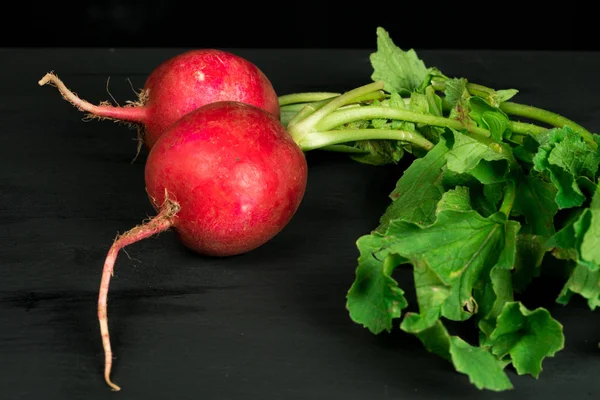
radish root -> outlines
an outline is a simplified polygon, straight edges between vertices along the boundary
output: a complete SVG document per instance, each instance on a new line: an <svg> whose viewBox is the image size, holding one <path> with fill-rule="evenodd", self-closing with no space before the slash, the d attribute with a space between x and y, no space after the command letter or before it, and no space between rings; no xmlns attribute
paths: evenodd
<svg viewBox="0 0 600 400"><path fill-rule="evenodd" d="M134 91L138 97L138 102L131 101L127 101L126 107L144 107L147 102L149 98L149 89L142 89L139 93ZM135 140L137 140L137 147L136 154L131 162L133 164L138 157L144 144L145 128L145 124L137 124L137 136Z"/></svg>
<svg viewBox="0 0 600 400"><path fill-rule="evenodd" d="M116 102L117 106L121 106L120 105L117 100L116 100L112 94L109 89L110 75L107 79L106 88L106 90L109 95L114 102L115 104Z"/></svg>
<svg viewBox="0 0 600 400"><path fill-rule="evenodd" d="M169 229L173 224L173 217L177 214L180 209L179 204L165 196L165 200L162 205L159 214L142 224L137 226L117 237L109 250L104 264L98 300L98 317L102 341L105 357L105 364L104 377L107 384L115 391L119 391L120 387L111 381L110 375L112 367L113 355L111 348L108 325L107 310L107 300L110 280L113 275L114 266L119 250L129 245Z"/></svg>
<svg viewBox="0 0 600 400"><path fill-rule="evenodd" d="M138 143L136 155L132 164L138 156L141 150L143 141L142 127L147 117L145 105L148 100L148 90L141 90L138 94L138 101L127 101L125 106L113 106L109 101L103 101L98 105L94 105L78 97L75 93L68 89L64 83L60 80L56 74L50 72L38 81L38 85L43 86L48 84L57 88L61 94L63 98L76 107L79 111L87 113L84 120L98 119L101 120L111 120L125 124L132 128L137 126L138 130L137 137ZM108 80L107 83L107 90L113 101L118 104L112 95L108 90Z"/></svg>

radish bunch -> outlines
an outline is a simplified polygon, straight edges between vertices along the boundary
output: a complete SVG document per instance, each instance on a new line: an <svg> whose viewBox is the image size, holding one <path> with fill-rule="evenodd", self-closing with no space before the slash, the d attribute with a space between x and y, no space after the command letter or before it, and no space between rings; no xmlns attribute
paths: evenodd
<svg viewBox="0 0 600 400"><path fill-rule="evenodd" d="M395 320L402 317L401 329L420 337L433 326L440 337L424 344L451 361L481 389L504 390L512 388L503 368L512 364L522 374L539 375L542 360L555 354L565 344L561 326L543 307L532 311L512 300L514 284L525 287L541 266L531 262L516 281L509 271L515 268L520 230L536 237L534 253L559 251L560 259L568 259L567 280L557 302L566 304L573 293L585 297L592 309L597 305L598 291L591 288L598 279L592 273L597 264L597 225L593 219L598 207L598 137L580 125L556 113L507 100L517 93L516 89L498 90L443 75L438 69L426 67L413 51L406 52L394 45L385 31L378 27L378 51L370 56L373 82L343 93L315 92L277 96L268 78L252 63L231 53L210 49L189 51L164 62L150 74L138 100L125 107L114 107L105 103L95 106L74 95L55 74L47 74L38 84L54 84L66 99L93 118L110 119L138 125L148 152L144 176L147 194L158 215L116 238L105 259L98 300L98 316L105 356L105 382L116 391L121 389L111 381L112 354L107 317L107 301L110 282L119 249L171 228L184 245L200 254L223 257L248 252L266 243L285 228L300 206L307 185L307 163L303 152L318 149L347 153L356 161L371 165L394 164L409 154L414 159L390 195L392 201L376 229L356 242L360 252L355 281L346 296L350 319L376 333L391 329ZM419 313L402 312L408 302L390 275L398 264L426 265L429 272L415 270L417 289ZM478 312L486 311L476 318L481 332L479 347L447 333L441 319L462 320ZM505 344L533 337L543 338L543 346L509 353ZM555 227L552 221L560 208L571 208L582 217L569 225ZM508 118L510 114L547 124L552 128ZM419 290L433 285L435 301L419 301L433 294ZM528 328L515 331L509 325L517 320ZM472 287L474 282L485 282L488 274L488 288ZM536 212L540 203L547 209L543 216ZM536 189L543 202L531 198ZM463 231L462 238L452 236L455 230ZM479 305L467 307L476 297ZM478 362L463 362L469 357Z"/></svg>
<svg viewBox="0 0 600 400"><path fill-rule="evenodd" d="M307 178L307 165L303 151L294 141L280 121L278 98L269 80L253 63L225 51L206 49L187 52L164 62L148 77L139 101L126 107L96 106L78 98L53 74L47 74L38 84L54 83L67 101L96 117L136 123L144 128L144 142L149 151L145 167L146 190L157 215L149 221L119 236L108 251L103 270L98 301L98 315L105 356L105 381L114 390L121 389L111 381L112 354L107 317L107 301L109 285L118 251L126 246L173 227L184 245L199 253L215 256L229 256L243 253L259 247L280 232L294 215L304 195Z"/></svg>
<svg viewBox="0 0 600 400"><path fill-rule="evenodd" d="M55 74L48 74L39 81L39 85L54 84L64 98L93 117L135 123L144 131L144 142L149 152L145 166L145 184L149 199L158 215L117 237L108 251L103 270L98 300L98 316L105 357L105 381L114 390L121 389L111 381L112 356L107 317L107 302L109 286L118 252L124 247L171 228L184 245L201 254L224 257L248 252L264 244L280 232L294 216L304 196L308 170L304 152L316 149L339 151L359 156L372 152L352 145L364 140L398 140L428 149L434 145L418 134L399 130L373 129L339 129L339 120L345 118L347 110L384 98L383 82L374 82L341 94L324 92L298 93L278 97L268 78L251 62L227 52L205 49L184 53L164 62L151 73L147 80L139 100L124 107L91 104L73 94Z"/></svg>

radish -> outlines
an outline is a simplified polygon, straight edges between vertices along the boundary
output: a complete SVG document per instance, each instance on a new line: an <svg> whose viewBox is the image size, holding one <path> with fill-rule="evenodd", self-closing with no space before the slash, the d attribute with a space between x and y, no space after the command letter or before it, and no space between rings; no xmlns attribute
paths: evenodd
<svg viewBox="0 0 600 400"><path fill-rule="evenodd" d="M39 85L51 84L56 86L64 98L82 111L88 112L90 118L107 119L129 123L138 127L139 146L144 142L150 150L163 132L178 119L189 112L206 104L218 101L237 101L250 104L264 109L279 118L280 114L278 97L269 79L256 65L246 59L226 51L213 49L200 49L185 52L163 62L149 75L137 101L129 102L127 106L117 107L104 102L97 106L81 99L67 88L63 82L53 73L48 73L39 81Z"/></svg>
<svg viewBox="0 0 600 400"><path fill-rule="evenodd" d="M109 285L118 251L124 247L171 228L184 245L196 252L212 256L230 256L245 253L262 245L279 233L293 217L303 198L307 181L307 165L304 153L278 119L271 113L250 104L230 101L221 101L205 105L185 115L164 132L149 152L145 167L145 180L148 196L158 214L147 222L117 237L108 252L104 265L98 301L98 315L105 356L105 382L116 391L121 389L110 380L112 359L107 316L107 301Z"/></svg>
<svg viewBox="0 0 600 400"><path fill-rule="evenodd" d="M220 101L209 103L186 114L167 128L150 149L145 166L145 184L149 200L158 215L118 236L110 248L105 260L100 286L97 309L105 360L104 379L113 390L121 389L111 381L112 356L107 317L107 301L110 281L119 250L127 246L172 228L181 242L192 251L209 256L224 257L246 253L264 244L280 232L291 220L300 205L306 189L308 168L304 152L321 148L361 155L364 151L344 144L362 140L397 140L430 150L434 145L417 133L401 130L373 129L323 129L320 125L338 127L338 118L345 118L348 110L343 107L364 98L368 102L379 97L383 82L375 82L339 95L318 94L318 98L327 97L310 104L285 126L278 117L262 108L247 103L235 101ZM294 94L294 101L305 99L314 100L315 94ZM335 114L339 108L342 114Z"/></svg>

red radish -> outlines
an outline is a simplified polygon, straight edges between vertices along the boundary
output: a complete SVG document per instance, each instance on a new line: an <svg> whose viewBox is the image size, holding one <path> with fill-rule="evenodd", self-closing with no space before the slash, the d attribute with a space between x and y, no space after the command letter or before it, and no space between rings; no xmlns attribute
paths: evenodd
<svg viewBox="0 0 600 400"><path fill-rule="evenodd" d="M257 248L278 234L293 217L304 195L307 179L307 165L304 153L276 117L257 107L243 103L227 101L208 104L182 117L163 134L150 151L145 166L146 188L150 201L159 214L145 224L136 227L117 238L108 252L103 271L98 302L98 315L105 354L105 381L115 390L121 389L110 380L112 359L107 320L107 299L109 285L118 251L126 246L173 227L183 245L199 253L221 257L241 254Z"/></svg>
<svg viewBox="0 0 600 400"><path fill-rule="evenodd" d="M149 150L165 130L182 116L206 104L218 101L237 101L250 104L264 109L279 118L280 114L278 97L271 83L264 73L254 64L246 59L226 51L213 49L199 49L183 53L163 62L149 75L141 92L138 100L123 107L116 107L104 102L97 106L81 99L68 89L62 81L52 73L47 74L38 82L40 86L50 83L57 87L65 99L82 111L88 112L91 118L108 119L132 123L138 126L143 134L143 140Z"/></svg>

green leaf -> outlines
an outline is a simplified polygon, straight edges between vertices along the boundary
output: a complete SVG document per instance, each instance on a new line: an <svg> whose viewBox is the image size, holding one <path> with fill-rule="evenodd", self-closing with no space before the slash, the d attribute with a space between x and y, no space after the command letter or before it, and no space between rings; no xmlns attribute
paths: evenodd
<svg viewBox="0 0 600 400"><path fill-rule="evenodd" d="M556 198L556 202L561 209L581 206L585 199L585 195L582 193L573 176L563 170L553 167L549 167L549 171L551 171L552 181L557 186L558 190Z"/></svg>
<svg viewBox="0 0 600 400"><path fill-rule="evenodd" d="M473 211L466 211L442 210L437 214L437 218L433 224L424 226L401 220L393 220L385 234L380 236L381 249L374 255L393 253L406 258L412 262L426 262L445 284L452 284L458 281L464 273L470 270L469 275L477 275L476 271L480 271L485 266L491 267L496 263L505 244L505 229L506 221L499 213L486 218Z"/></svg>
<svg viewBox="0 0 600 400"><path fill-rule="evenodd" d="M507 302L513 301L513 291L511 279L511 271L502 265L497 265L492 268L489 275L483 275L483 279L479 282L476 293L476 298L479 305L479 313L481 316L478 325L485 337L489 336L493 330L496 323L496 319Z"/></svg>
<svg viewBox="0 0 600 400"><path fill-rule="evenodd" d="M588 300L588 305L591 310L595 310L595 308L600 306L600 269L593 271L581 264L577 264L571 273L570 277L557 298L557 303L565 305L568 304L573 294L578 294Z"/></svg>
<svg viewBox="0 0 600 400"><path fill-rule="evenodd" d="M476 210L482 215L486 217L491 215L497 212L503 197L504 191L506 184L505 182L487 184L483 185L478 181L478 185L471 185L470 188L471 196L473 207Z"/></svg>
<svg viewBox="0 0 600 400"><path fill-rule="evenodd" d="M505 183L508 171L507 164L504 160L500 161L493 161L481 160L473 169L467 172L480 182L487 186L494 184Z"/></svg>
<svg viewBox="0 0 600 400"><path fill-rule="evenodd" d="M496 183L494 184L485 184L483 192L485 197L489 200L489 202L495 206L498 206L502 200L504 193L504 189L507 185L500 183Z"/></svg>
<svg viewBox="0 0 600 400"><path fill-rule="evenodd" d="M508 116L502 111L496 107L494 107L489 104L483 99L480 97L474 96L469 99L470 112L469 115L479 126L489 130L493 138L499 141L503 139L503 135L508 126L509 120Z"/></svg>
<svg viewBox="0 0 600 400"><path fill-rule="evenodd" d="M519 93L519 91L515 89L505 89L503 90L497 90L490 96L491 104L497 107L498 106L502 103L509 100Z"/></svg>
<svg viewBox="0 0 600 400"><path fill-rule="evenodd" d="M545 244L548 248L552 249L552 253L556 258L573 261L577 264L584 266L592 271L598 270L600 266L597 264L584 258L581 252L581 246L585 235L590 226L591 220L591 214L589 209L583 209L578 218L570 222L549 239Z"/></svg>
<svg viewBox="0 0 600 400"><path fill-rule="evenodd" d="M379 140L365 140L354 142L353 147L366 151L366 154L349 154L351 159L360 163L371 165L381 165L396 164L402 159L405 154L405 144L396 140ZM380 129L403 130L411 132L416 132L415 123L396 120L390 120L383 118L375 118L375 119L355 121L340 127L337 129L367 129L371 128ZM363 107L386 107L402 109L408 108L399 94L394 92L390 95L389 99L381 101L376 99L370 105L363 105Z"/></svg>
<svg viewBox="0 0 600 400"><path fill-rule="evenodd" d="M589 226L583 236L580 249L581 253L581 257L585 260L600 266L600 185L596 190L594 194L589 208L590 218Z"/></svg>
<svg viewBox="0 0 600 400"><path fill-rule="evenodd" d="M412 111L425 114L431 114L430 108L430 104L426 95L422 93L413 92L410 95L409 109Z"/></svg>
<svg viewBox="0 0 600 400"><path fill-rule="evenodd" d="M389 127L388 120L389 119L383 118L375 118L365 121L367 124L367 128L383 129L387 127ZM376 99L371 102L371 103L364 106L362 107L379 107L384 105L381 100ZM386 102L385 104L388 106L395 103Z"/></svg>
<svg viewBox="0 0 600 400"><path fill-rule="evenodd" d="M541 272L540 267L544 257L548 249L545 245L547 238L538 235L526 233L522 233L517 236L516 254L514 272L512 278L513 289L517 292L522 293L534 278L540 276Z"/></svg>
<svg viewBox="0 0 600 400"><path fill-rule="evenodd" d="M534 158L538 151L539 143L533 135L530 134L523 136L522 143L517 146L513 149L513 153L516 159L521 161L527 164L534 164Z"/></svg>
<svg viewBox="0 0 600 400"><path fill-rule="evenodd" d="M553 255L557 258L560 259L572 260L578 262L580 261L579 249L582 241L582 234L581 230L577 231L575 227L580 228L582 225L581 221L585 221L586 216L590 217L587 213L587 209L578 209L572 218L559 230L546 241L545 246L552 250Z"/></svg>
<svg viewBox="0 0 600 400"><path fill-rule="evenodd" d="M400 317L403 309L407 307L408 303L404 296L404 292L399 288L396 280L391 277L394 270L401 260L393 255L386 255L383 261L374 257L373 252L381 247L381 237L374 235L366 235L358 239L357 244L360 254L358 261L358 266L355 273L355 280L348 292L346 305L352 320L368 329L375 334L391 330L393 319Z"/></svg>
<svg viewBox="0 0 600 400"><path fill-rule="evenodd" d="M506 162L509 158L508 153L511 150L501 151L496 151L489 146L469 136L454 130L455 140L451 150L447 154L447 159L448 169L460 174L467 173L471 173L475 170L476 177L480 178L484 181L481 183L493 183L483 178L486 176L497 176L499 172L493 172L478 170L474 169L483 161L501 161ZM499 167L506 172L507 164L504 163ZM485 165L483 169L491 168L491 165Z"/></svg>
<svg viewBox="0 0 600 400"><path fill-rule="evenodd" d="M507 220L504 224L504 235L503 243L504 245L499 255L496 265L499 268L510 270L514 268L517 250L517 236L520 231L521 226L517 221Z"/></svg>
<svg viewBox="0 0 600 400"><path fill-rule="evenodd" d="M421 87L432 71L426 67L423 61L419 58L414 50L404 51L396 46L385 29L378 27L376 31L377 35L377 51L369 56L373 71L371 78L374 81L384 81L384 90L391 92L397 92L403 95L415 91Z"/></svg>
<svg viewBox="0 0 600 400"><path fill-rule="evenodd" d="M548 173L553 183L558 189L556 199L559 209L581 206L586 198L578 183L578 178L586 177L594 181L600 160L600 152L593 149L579 134L567 126L552 129L538 137L540 144L537 154L533 158L534 166L537 171Z"/></svg>
<svg viewBox="0 0 600 400"><path fill-rule="evenodd" d="M425 88L424 93L416 92L411 93L410 97L409 110L429 115L439 116L443 116L442 98L436 93L434 88L430 85ZM425 124L416 124L416 127L422 135L432 142L436 144L444 131L443 127L434 126Z"/></svg>
<svg viewBox="0 0 600 400"><path fill-rule="evenodd" d="M451 78L446 81L445 84L446 85L444 91L445 99L448 104L451 108L455 107L466 95L468 97L467 85L468 81L464 78Z"/></svg>
<svg viewBox="0 0 600 400"><path fill-rule="evenodd" d="M450 339L450 354L456 370L469 376L469 381L479 389L485 389L497 391L502 391L514 388L503 369L502 363L488 351L482 348L472 346L460 338L453 335Z"/></svg>
<svg viewBox="0 0 600 400"><path fill-rule="evenodd" d="M443 116L442 100L440 96L436 94L436 93L432 86L427 86L424 93L412 92L410 95L409 110L425 114L437 116ZM426 125L422 125L421 127Z"/></svg>
<svg viewBox="0 0 600 400"><path fill-rule="evenodd" d="M449 80L449 86L446 87L445 93L447 101L452 105L448 118L460 121L462 125L467 126L477 125L468 114L471 112L469 100L471 96L466 87L467 81L463 78Z"/></svg>
<svg viewBox="0 0 600 400"><path fill-rule="evenodd" d="M368 265L370 270L381 270L376 260L383 260L390 254L395 254L407 260L415 266L427 265L443 285L450 286L450 295L442 304L442 315L451 319L462 320L477 312L472 293L473 285L497 263L506 264L514 251L518 223L514 221L507 221L505 215L497 212L486 219L473 210L464 211L464 201L459 210L443 208L448 202L448 194L446 201L442 202L433 223L428 225L418 224L405 219L391 219L386 230L375 232L360 241L362 264ZM377 315L376 320L381 321L381 316Z"/></svg>
<svg viewBox="0 0 600 400"><path fill-rule="evenodd" d="M444 210L467 211L471 210L469 188L464 186L460 186L449 190L443 194L437 206L436 214Z"/></svg>
<svg viewBox="0 0 600 400"><path fill-rule="evenodd" d="M442 281L437 273L426 263L420 262L416 262L414 265L414 278L419 309L425 313L429 310L436 309L438 310L436 314L439 315L440 308L450 294L449 287Z"/></svg>
<svg viewBox="0 0 600 400"><path fill-rule="evenodd" d="M583 140L582 136L569 128L565 127L560 131L554 131L549 143L554 145L547 159L548 164L556 166L569 173L577 177L583 176L595 180L595 176L598 169L598 165L600 161L600 154L587 143Z"/></svg>
<svg viewBox="0 0 600 400"><path fill-rule="evenodd" d="M453 361L450 352L450 336L443 324L439 319L434 319L432 323L429 326L425 323L421 323L421 329L416 329L418 322L414 323L410 322L412 319L416 319L425 320L425 317L421 318L419 315L413 314L407 314L406 319L404 320L402 325L403 329L410 333L414 333L417 338L422 342L426 350L441 357L450 362Z"/></svg>
<svg viewBox="0 0 600 400"><path fill-rule="evenodd" d="M404 100L399 93L395 92L392 92L387 100L388 102L389 107L401 109L405 109L407 108L406 104Z"/></svg>
<svg viewBox="0 0 600 400"><path fill-rule="evenodd" d="M433 326L440 316L442 304L450 294L449 287L441 281L440 277L433 271L427 263L417 261L414 265L414 278L417 300L419 307L420 313L407 313L400 328L410 333L418 333Z"/></svg>
<svg viewBox="0 0 600 400"><path fill-rule="evenodd" d="M589 308L593 310L600 305L600 263L598 263L598 226L600 218L600 186L598 186L589 207L584 209L573 219L547 241L546 246L552 249L552 253L558 258L569 260L574 264L568 280L557 298L557 302L561 304L568 304L573 294L578 294L587 299Z"/></svg>
<svg viewBox="0 0 600 400"><path fill-rule="evenodd" d="M360 141L353 146L369 152L365 154L354 154L350 155L350 158L360 163L372 165L379 165L396 164L401 160L404 154L404 151L400 142L387 140L370 140L366 141Z"/></svg>
<svg viewBox="0 0 600 400"><path fill-rule="evenodd" d="M584 208L570 221L561 229L548 239L546 246L551 249L554 255L558 258L571 260L593 271L600 269L600 264L598 261L598 246L600 242L598 235L598 225L600 218L600 186L598 186L592 200L589 208Z"/></svg>
<svg viewBox="0 0 600 400"><path fill-rule="evenodd" d="M437 218L433 224L424 226L402 220L392 220L386 232L378 233L380 249L373 252L374 257L381 259L388 254L396 254L408 260L414 265L428 265L444 285L451 286L450 295L445 301L442 307L442 315L449 319L464 320L477 311L472 294L473 285L497 263L505 257L505 251L510 252L514 241L511 237L515 234L518 224L514 221L507 221L502 214L495 214L486 219L474 211L459 211L448 209L443 209L437 213Z"/></svg>
<svg viewBox="0 0 600 400"><path fill-rule="evenodd" d="M440 315L440 311L439 307L425 310L422 314L418 313L410 312L406 314L401 324L400 328L408 333L417 334L427 330L432 327L438 322Z"/></svg>
<svg viewBox="0 0 600 400"><path fill-rule="evenodd" d="M509 124L509 118L503 111L498 108L498 92L491 92L487 98L471 95L468 89L468 81L464 78L454 78L446 80L446 86L444 91L446 102L451 108L448 118L460 120L464 126L476 125L482 128L489 130L492 138L498 141L502 140ZM500 94L506 96L510 95L509 91L505 91Z"/></svg>
<svg viewBox="0 0 600 400"><path fill-rule="evenodd" d="M425 88L425 94L429 107L429 114L436 116L443 116L443 102L442 98L438 95L433 87L430 85ZM441 127L437 129L442 129Z"/></svg>
<svg viewBox="0 0 600 400"><path fill-rule="evenodd" d="M426 350L443 358L452 363L456 370L461 373L467 375L469 381L479 389L483 389L495 391L504 391L514 388L503 368L503 364L492 354L486 348L476 347L472 346L459 337L450 335L440 320L436 320L429 326L423 325L423 329L414 332L415 336L422 342Z"/></svg>
<svg viewBox="0 0 600 400"><path fill-rule="evenodd" d="M362 126L358 127L354 126L349 126L349 129L373 128L380 129L397 129L406 130L412 132L416 132L416 123L399 120L390 120L386 118L374 118L369 120L357 121L355 122L362 122ZM410 105L405 104L404 100L397 92L393 92L388 99L380 101L381 100L375 100L369 104L361 105L361 107L387 107L397 109L410 109ZM338 129L345 129L345 127L343 126ZM376 140L377 142L381 140Z"/></svg>
<svg viewBox="0 0 600 400"><path fill-rule="evenodd" d="M522 232L545 236L548 237L555 233L554 220L555 215L558 210L558 206L555 201L557 190L553 184L545 181L539 176L535 175L528 175L517 181L517 195L513 209L514 215L523 215L526 222L523 227Z"/></svg>
<svg viewBox="0 0 600 400"><path fill-rule="evenodd" d="M459 174L449 169L448 168L446 163L442 168L443 172L442 182L445 188L452 188L458 186L464 186L468 187L472 190L478 188L482 188L483 186L480 182L471 175L465 173Z"/></svg>
<svg viewBox="0 0 600 400"><path fill-rule="evenodd" d="M551 317L547 309L539 308L531 311L519 302L510 302L505 304L503 309L497 319L497 325L484 345L490 346L493 354L501 358L509 357L518 374L530 374L537 379L542 369L542 361L547 357L552 357L564 347L564 338L562 325Z"/></svg>
<svg viewBox="0 0 600 400"><path fill-rule="evenodd" d="M435 219L435 211L438 202L441 198L444 191L442 184L443 167L446 162L445 154L448 150L445 140L441 138L439 143L423 157L416 160L406 169L396 185L395 189L391 192L390 197L393 201L388 207L380 219L380 225L376 230L383 233L388 227L391 220L402 219L424 225L431 224Z"/></svg>
<svg viewBox="0 0 600 400"><path fill-rule="evenodd" d="M479 238L480 251L494 251L494 254L489 254L488 259L478 263L474 263L461 274L460 281L452 286L451 293L442 306L442 315L451 320L460 321L468 319L479 311L479 305L473 293L475 285L487 280L494 266L500 268L509 269L513 268L516 249L516 236L520 226L516 221L497 222L494 214L489 220L495 225L490 225L487 236ZM471 254L464 247L456 246L460 253ZM510 283L509 275L502 276ZM485 304L483 308L492 308ZM504 297L503 293L495 296Z"/></svg>

